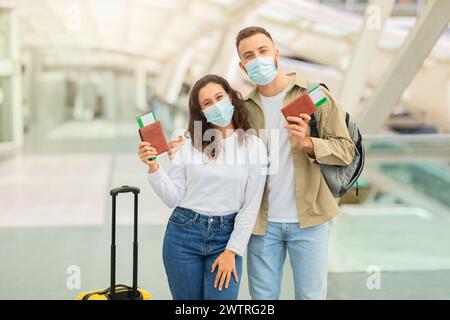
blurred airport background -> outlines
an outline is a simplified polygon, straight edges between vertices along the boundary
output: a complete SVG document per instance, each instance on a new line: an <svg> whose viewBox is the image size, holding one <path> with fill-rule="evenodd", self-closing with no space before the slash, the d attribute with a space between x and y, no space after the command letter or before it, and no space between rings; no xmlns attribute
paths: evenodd
<svg viewBox="0 0 450 320"><path fill-rule="evenodd" d="M251 25L264 26L271 34L282 55L281 68L327 84L346 110L356 117L365 135L367 152L366 168L359 182L359 197L353 190L341 200L342 214L333 222L330 239L329 280L329 299L450 299L450 5L450 0L313 0L0 0L0 299L72 299L81 291L108 286L109 276L110 189L125 184L140 187L140 285L150 291L156 299L171 299L162 263L161 251L164 228L171 211L155 196L146 180L146 169L136 155L139 140L135 117L153 110L164 126L167 137L174 137L187 127L187 96L194 81L207 73L223 74L244 95L252 86L239 67L235 47L235 37L241 28ZM118 282L131 283L131 238L132 198L120 197L118 212ZM282 288L282 299L293 299L292 276L287 263ZM240 298L249 298L246 275L243 280ZM79 286L70 276L80 273ZM163 166L169 166L169 160L162 155Z"/></svg>

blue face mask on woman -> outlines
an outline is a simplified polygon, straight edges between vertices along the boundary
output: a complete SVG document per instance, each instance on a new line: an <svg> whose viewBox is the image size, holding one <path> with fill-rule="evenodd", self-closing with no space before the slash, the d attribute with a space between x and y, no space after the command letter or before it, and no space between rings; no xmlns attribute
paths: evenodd
<svg viewBox="0 0 450 320"><path fill-rule="evenodd" d="M226 97L221 100L215 104L203 110L203 112L208 122L219 127L226 127L231 121L235 108L228 97Z"/></svg>
<svg viewBox="0 0 450 320"><path fill-rule="evenodd" d="M244 65L248 75L251 80L258 85L266 85L274 80L278 72L274 62L274 57L270 56L266 57L258 57Z"/></svg>

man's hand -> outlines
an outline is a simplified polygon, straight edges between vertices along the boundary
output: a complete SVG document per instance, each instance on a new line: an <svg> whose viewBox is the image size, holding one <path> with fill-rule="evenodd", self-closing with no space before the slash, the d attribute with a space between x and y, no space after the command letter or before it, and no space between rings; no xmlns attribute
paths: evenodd
<svg viewBox="0 0 450 320"><path fill-rule="evenodd" d="M311 157L315 158L314 151L314 147L311 138L308 136L306 134L308 123L311 119L310 115L304 114L300 114L299 117L287 117L287 119L290 123L286 124L285 126L288 130L289 135L294 146L299 148L303 150Z"/></svg>
<svg viewBox="0 0 450 320"><path fill-rule="evenodd" d="M176 139L172 140L168 143L169 149L168 154L170 159L172 160L176 153L181 147L184 143L185 142L183 136L178 136Z"/></svg>
<svg viewBox="0 0 450 320"><path fill-rule="evenodd" d="M235 264L235 259L236 253L230 250L225 249L223 253L216 259L212 266L211 273L218 267L218 271L215 279L214 286L216 289L219 285L219 290L222 290L223 285L225 282L225 288L228 288L232 273L237 283L238 281L238 277Z"/></svg>

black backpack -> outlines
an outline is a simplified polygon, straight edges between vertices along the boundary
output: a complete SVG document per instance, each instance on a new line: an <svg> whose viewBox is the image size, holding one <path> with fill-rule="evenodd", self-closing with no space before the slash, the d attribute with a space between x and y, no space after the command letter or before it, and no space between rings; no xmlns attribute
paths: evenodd
<svg viewBox="0 0 450 320"><path fill-rule="evenodd" d="M322 173L327 184L334 197L342 197L356 182L356 197L359 194L358 181L357 181L363 170L365 161L365 150L361 133L357 123L352 118L349 113L345 112L345 120L349 134L355 146L355 155L351 163L347 166L325 165L320 164ZM320 138L318 130L319 114L320 113L316 112L311 115L311 120L309 124L311 129L311 137ZM307 90L309 92L320 85L329 90L325 84L308 83Z"/></svg>

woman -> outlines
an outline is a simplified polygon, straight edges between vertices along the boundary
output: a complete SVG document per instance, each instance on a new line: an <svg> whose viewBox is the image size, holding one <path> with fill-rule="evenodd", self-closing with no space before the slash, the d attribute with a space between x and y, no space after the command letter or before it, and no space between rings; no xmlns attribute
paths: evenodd
<svg viewBox="0 0 450 320"><path fill-rule="evenodd" d="M166 230L163 247L163 259L172 296L176 300L210 300L214 299L233 300L237 299L242 268L242 257L253 229L260 206L267 170L267 152L262 141L254 135L246 132L250 127L240 94L231 88L229 84L224 78L214 75L208 75L197 81L191 92L189 102L189 126L185 143L174 156L169 174L165 173L156 160L148 160L156 155L156 150L149 144L144 142L139 145L139 157L149 168L148 179L154 191L168 207L175 208L169 220Z"/></svg>

